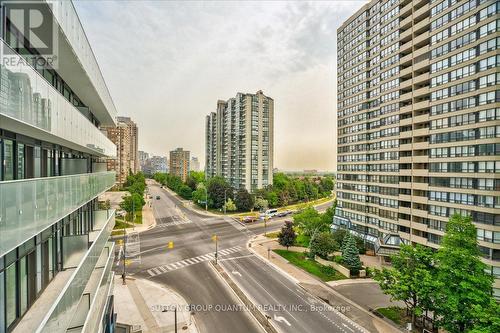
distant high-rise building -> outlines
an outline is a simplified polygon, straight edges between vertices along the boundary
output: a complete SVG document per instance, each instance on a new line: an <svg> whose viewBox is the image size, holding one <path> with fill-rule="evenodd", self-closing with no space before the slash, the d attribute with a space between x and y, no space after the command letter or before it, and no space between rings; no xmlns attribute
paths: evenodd
<svg viewBox="0 0 500 333"><path fill-rule="evenodd" d="M274 103L273 99L264 95L262 91L258 91L256 94L238 93L235 98L217 102L217 111L206 116L206 164L205 168L207 177L222 176L235 188L245 188L249 191L254 191L272 184L273 178L273 163L274 135L273 131L274 117Z"/></svg>
<svg viewBox="0 0 500 333"><path fill-rule="evenodd" d="M143 168L143 171L145 174L152 175L156 173L164 173L168 172L168 160L166 157L160 156L153 156L148 159L147 159Z"/></svg>
<svg viewBox="0 0 500 333"><path fill-rule="evenodd" d="M494 276L500 277L500 179L499 144L500 96L498 17L499 1L423 1L374 0L366 4L338 29L338 156L337 189L338 201L333 227L349 229L370 244L375 253L386 257L398 251L400 243L425 245L436 249L440 247L448 219L455 213L471 217L477 229L479 249ZM494 285L494 295L500 298L500 279Z"/></svg>
<svg viewBox="0 0 500 333"><path fill-rule="evenodd" d="M115 126L116 109L82 25L71 1L0 1L0 104L0 333L48 332L115 332L115 321L113 292L115 248L109 237L115 225L115 211L98 208L98 197L115 184L115 172L107 172L105 160L116 153L116 147L100 130L101 126ZM19 13L39 13L43 33L32 33L26 29L33 17ZM48 55L36 47L49 44L47 38L57 38L58 43L46 46L56 54Z"/></svg>
<svg viewBox="0 0 500 333"><path fill-rule="evenodd" d="M144 166L145 166L147 161L149 158L149 153L142 151L138 151L138 155L139 167L140 171L143 171L144 173Z"/></svg>
<svg viewBox="0 0 500 333"><path fill-rule="evenodd" d="M186 151L181 148L177 148L176 150L170 151L169 166L169 173L176 176L180 177L185 182L189 174L190 166L190 152Z"/></svg>
<svg viewBox="0 0 500 333"><path fill-rule="evenodd" d="M190 166L190 171L199 171L200 169L200 163L198 158L193 156L191 159Z"/></svg>
<svg viewBox="0 0 500 333"><path fill-rule="evenodd" d="M128 117L117 117L117 126L107 126L102 128L108 137L116 146L116 158L107 160L108 170L116 171L116 180L118 184L123 185L130 172L135 173L139 170L139 165L137 145L138 139L138 132L137 125Z"/></svg>

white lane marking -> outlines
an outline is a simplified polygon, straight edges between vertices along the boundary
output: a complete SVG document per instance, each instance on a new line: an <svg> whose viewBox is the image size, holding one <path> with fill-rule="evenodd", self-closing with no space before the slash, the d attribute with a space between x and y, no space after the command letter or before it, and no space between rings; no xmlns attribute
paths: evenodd
<svg viewBox="0 0 500 333"><path fill-rule="evenodd" d="M235 260L239 259L246 258L254 256L253 254L248 254L250 255L247 255L235 257L220 259L220 261L224 261Z"/></svg>
<svg viewBox="0 0 500 333"><path fill-rule="evenodd" d="M214 255L212 251L211 253L206 254L195 257L183 259L176 262L157 266L158 267L153 267L147 270L147 273L152 277L169 272L175 270L183 268L199 263L214 259ZM242 247L237 246L219 251L219 255L222 256L227 255L236 251L240 251L238 250Z"/></svg>
<svg viewBox="0 0 500 333"><path fill-rule="evenodd" d="M279 322L283 322L289 326L291 326L290 322L287 321L289 320L286 320L283 316L279 316L275 314L274 315L274 320Z"/></svg>

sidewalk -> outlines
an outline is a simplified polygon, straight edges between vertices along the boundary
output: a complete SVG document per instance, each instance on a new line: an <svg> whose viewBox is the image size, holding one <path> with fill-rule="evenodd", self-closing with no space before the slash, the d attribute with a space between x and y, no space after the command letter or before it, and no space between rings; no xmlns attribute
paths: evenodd
<svg viewBox="0 0 500 333"><path fill-rule="evenodd" d="M117 314L117 323L131 326L135 329L141 329L143 333L169 333L175 331L175 325L173 308L177 307L177 330L190 333L198 333L195 321L189 311L187 302L179 295L168 288L148 280L142 279L127 278L127 284L123 286L121 276L115 276L114 284L115 310Z"/></svg>
<svg viewBox="0 0 500 333"><path fill-rule="evenodd" d="M264 261L283 273L287 275L302 288L311 294L327 303L333 307L339 309L349 309L342 313L371 332L378 333L400 333L401 331L387 321L378 317L367 309L361 305L356 303L337 292L333 287L338 285L339 281L329 282L325 283L312 275L289 263L287 260L273 252L274 249L287 249L279 244L274 240L271 240L261 234L253 239L248 244L248 248L257 255ZM356 279L342 280L341 285L358 284L362 284ZM291 251L303 252L306 248L298 247L289 247ZM370 281L364 281L366 284L374 281L371 279L365 279ZM271 250L268 258L268 248Z"/></svg>

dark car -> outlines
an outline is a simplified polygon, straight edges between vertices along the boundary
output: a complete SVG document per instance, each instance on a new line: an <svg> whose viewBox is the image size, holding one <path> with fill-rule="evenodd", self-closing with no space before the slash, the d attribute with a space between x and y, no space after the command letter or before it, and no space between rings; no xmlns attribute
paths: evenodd
<svg viewBox="0 0 500 333"><path fill-rule="evenodd" d="M241 220L245 223L251 223L256 221L257 219L256 217L252 216L246 216Z"/></svg>
<svg viewBox="0 0 500 333"><path fill-rule="evenodd" d="M158 194L156 197L156 200L160 200L160 196Z"/></svg>

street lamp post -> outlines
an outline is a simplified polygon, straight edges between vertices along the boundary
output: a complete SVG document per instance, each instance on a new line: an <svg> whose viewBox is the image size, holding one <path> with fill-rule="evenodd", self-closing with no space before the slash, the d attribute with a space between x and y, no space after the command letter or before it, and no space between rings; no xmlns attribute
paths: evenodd
<svg viewBox="0 0 500 333"><path fill-rule="evenodd" d="M227 188L224 190L224 216L226 213L226 208L227 200L226 198Z"/></svg>
<svg viewBox="0 0 500 333"><path fill-rule="evenodd" d="M206 194L205 201L205 209L207 212L208 208L208 191L206 183L205 186L205 190Z"/></svg>

